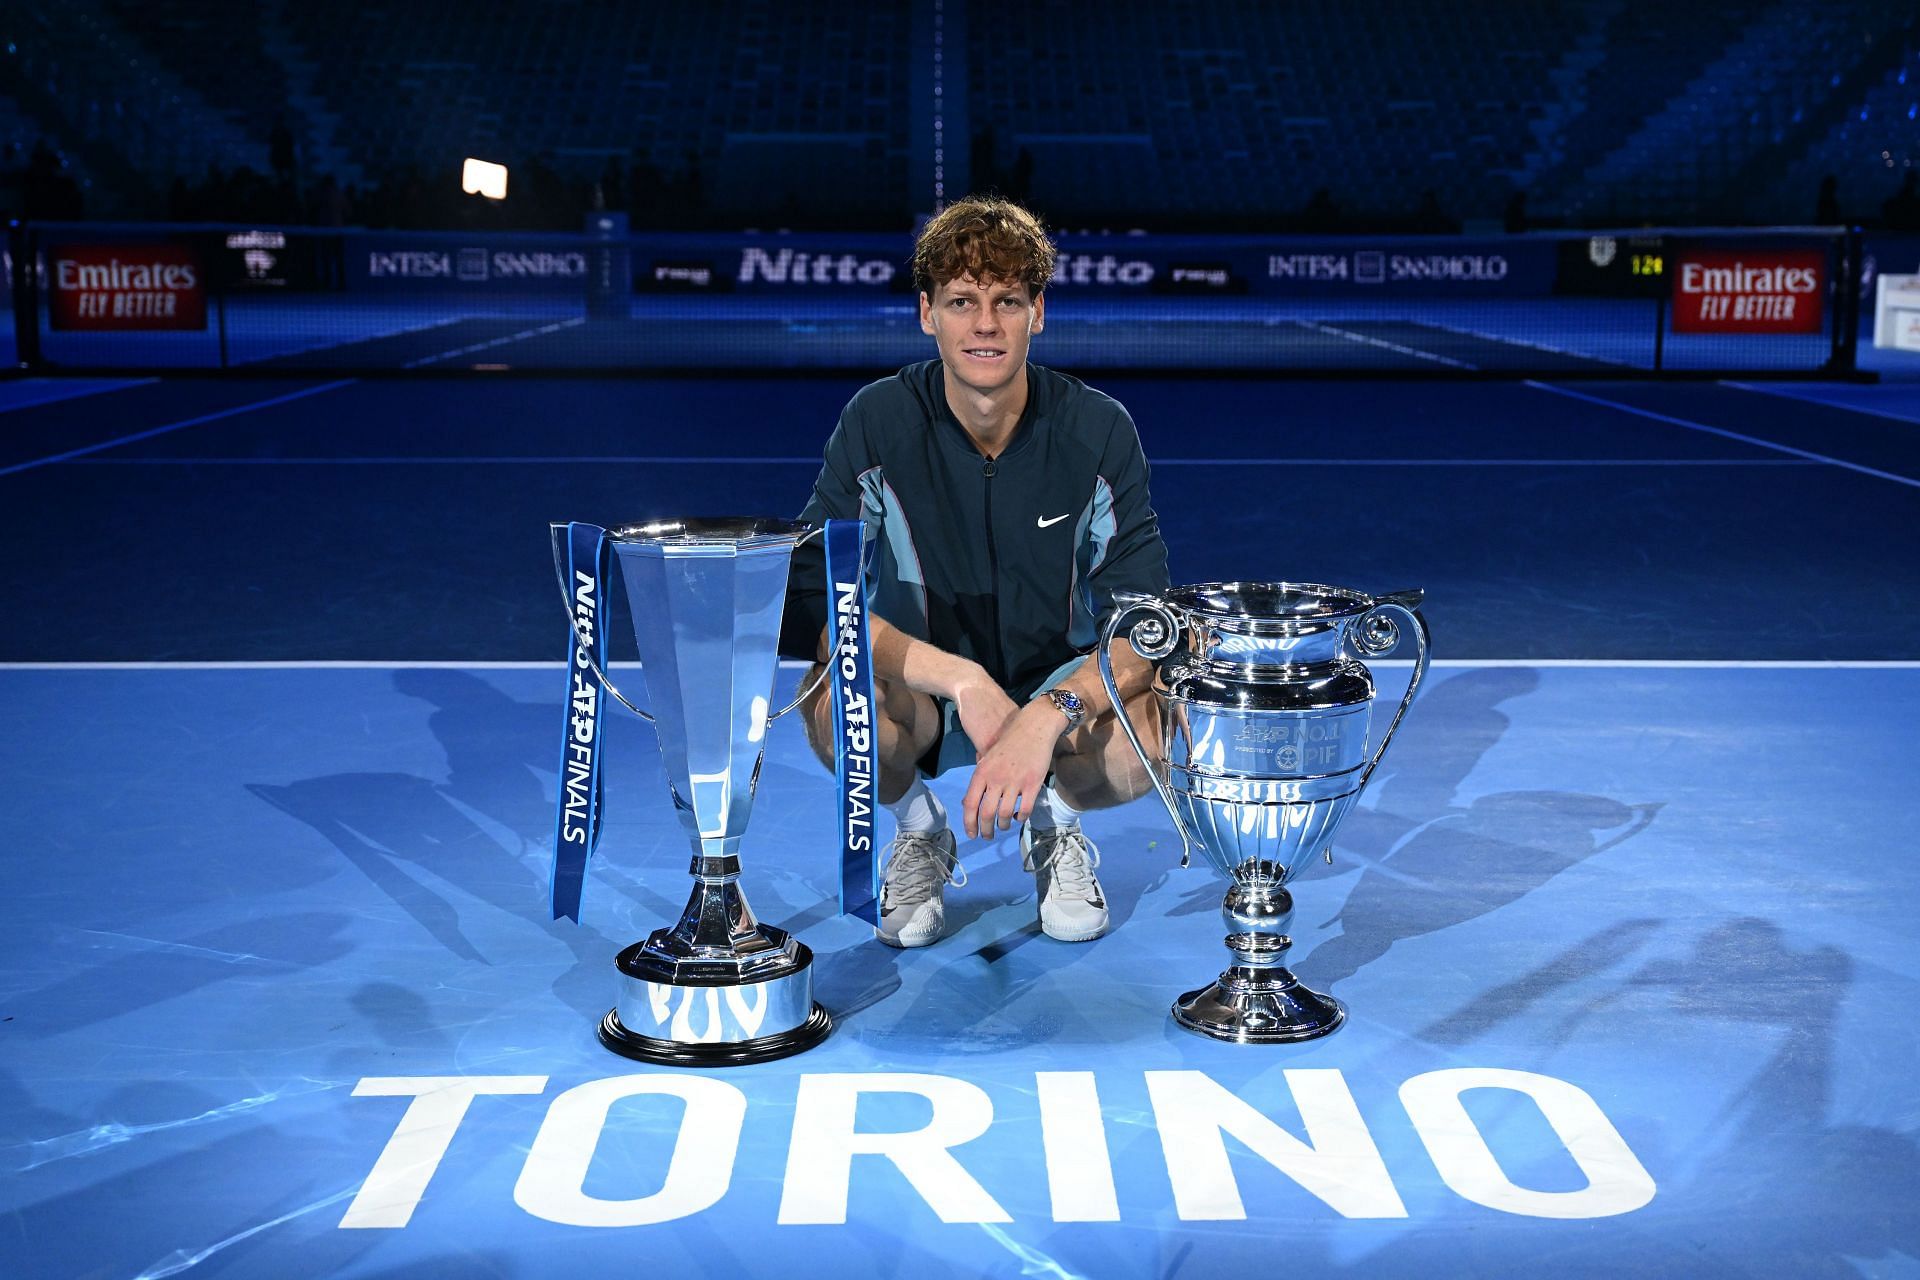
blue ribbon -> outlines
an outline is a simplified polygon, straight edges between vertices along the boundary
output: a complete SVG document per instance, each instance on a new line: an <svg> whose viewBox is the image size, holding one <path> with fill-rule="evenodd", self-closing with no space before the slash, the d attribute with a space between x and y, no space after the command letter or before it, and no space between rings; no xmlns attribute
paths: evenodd
<svg viewBox="0 0 1920 1280"><path fill-rule="evenodd" d="M825 532L827 580L835 643L828 657L833 696L841 851L839 895L841 911L877 925L879 875L875 812L878 802L878 748L867 607L866 577L873 546L860 519L826 521Z"/></svg>
<svg viewBox="0 0 1920 1280"><path fill-rule="evenodd" d="M604 718L604 690L593 664L605 670L608 548L605 529L591 524L567 524L566 583L574 611L568 646L568 682L553 859L550 875L552 918L568 917L577 924L588 861L599 840L602 823L600 756ZM592 646L591 660L582 639Z"/></svg>

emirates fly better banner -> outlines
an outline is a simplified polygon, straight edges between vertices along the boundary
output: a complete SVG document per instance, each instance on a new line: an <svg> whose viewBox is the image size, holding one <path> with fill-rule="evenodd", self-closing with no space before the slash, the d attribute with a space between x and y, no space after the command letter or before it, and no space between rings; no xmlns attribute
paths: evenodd
<svg viewBox="0 0 1920 1280"><path fill-rule="evenodd" d="M1827 252L1823 249L1778 249L1724 250L1686 249L1679 252L1672 274L1672 330L1676 333L1779 334L1816 334L1822 331L1827 280Z"/></svg>
<svg viewBox="0 0 1920 1280"><path fill-rule="evenodd" d="M205 273L196 255L186 246L174 243L96 244L51 246L47 253L50 293L50 322L54 330L200 330L206 327Z"/></svg>

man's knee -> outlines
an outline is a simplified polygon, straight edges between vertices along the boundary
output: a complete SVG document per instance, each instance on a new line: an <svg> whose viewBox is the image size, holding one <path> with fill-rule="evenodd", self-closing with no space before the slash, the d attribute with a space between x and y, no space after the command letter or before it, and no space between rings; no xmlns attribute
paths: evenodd
<svg viewBox="0 0 1920 1280"><path fill-rule="evenodd" d="M910 768L936 738L940 713L930 697L876 676L874 682L877 715L888 721L893 732L882 732L883 755L881 768ZM829 680L822 680L802 704L809 744L820 761L834 768L837 758L835 714ZM825 668L817 663L805 677L810 682L818 679ZM883 749L887 745L894 747L890 753Z"/></svg>
<svg viewBox="0 0 1920 1280"><path fill-rule="evenodd" d="M802 688L811 690L804 699L800 709L804 720L808 742L816 757L831 765L836 758L834 712L829 682L821 677L827 669L824 664L814 664L805 675Z"/></svg>
<svg viewBox="0 0 1920 1280"><path fill-rule="evenodd" d="M1059 786L1082 808L1102 808L1120 805L1147 793L1152 787L1152 778L1115 715L1110 713L1075 732L1055 761L1055 777ZM1150 691L1127 701L1125 712L1145 755L1157 765L1165 763L1158 709Z"/></svg>

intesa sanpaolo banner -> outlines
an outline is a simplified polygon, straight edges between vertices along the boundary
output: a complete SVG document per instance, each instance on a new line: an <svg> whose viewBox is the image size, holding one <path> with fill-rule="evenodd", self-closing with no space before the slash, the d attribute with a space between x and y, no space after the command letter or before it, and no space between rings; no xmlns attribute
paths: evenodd
<svg viewBox="0 0 1920 1280"><path fill-rule="evenodd" d="M518 235L507 233L376 233L347 240L346 283L352 291L381 293L526 294L585 294L589 281L590 245L583 236Z"/></svg>
<svg viewBox="0 0 1920 1280"><path fill-rule="evenodd" d="M131 331L170 330L203 330L206 326L206 284L204 267L190 247L176 242L53 244L46 250L50 325L56 330Z"/></svg>

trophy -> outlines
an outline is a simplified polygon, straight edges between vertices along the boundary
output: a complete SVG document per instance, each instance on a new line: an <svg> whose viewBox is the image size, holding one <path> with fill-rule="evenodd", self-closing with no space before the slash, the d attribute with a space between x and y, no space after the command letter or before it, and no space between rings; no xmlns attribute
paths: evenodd
<svg viewBox="0 0 1920 1280"><path fill-rule="evenodd" d="M679 921L618 953L619 998L598 1028L606 1047L637 1060L688 1066L723 1066L771 1060L807 1050L829 1034L832 1018L811 998L811 950L784 931L757 921L739 885L741 844L763 758L767 726L812 693L769 715L778 659L777 647L792 551L818 530L809 524L777 518L666 519L605 532L621 567L652 715L632 705L593 663L608 692L655 727L675 811L693 845L692 892Z"/></svg>
<svg viewBox="0 0 1920 1280"><path fill-rule="evenodd" d="M1200 1034L1237 1043L1285 1043L1329 1035L1346 1019L1340 1001L1304 987L1288 968L1293 899L1285 884L1318 852L1329 852L1332 836L1378 766L1428 667L1430 639L1417 590L1372 597L1347 589L1312 584L1235 582L1184 586L1157 597L1121 592L1100 641L1098 667L1120 724L1141 759L1183 842L1183 867L1197 844L1209 864L1232 880L1222 907L1232 962L1213 984L1180 996L1171 1012L1178 1025ZM1109 647L1129 617L1128 643L1157 667L1154 692L1165 759L1152 759L1126 714L1113 676ZM1366 752L1375 682L1360 657L1382 657L1401 639L1396 615L1412 625L1418 646L1412 680L1376 751Z"/></svg>

